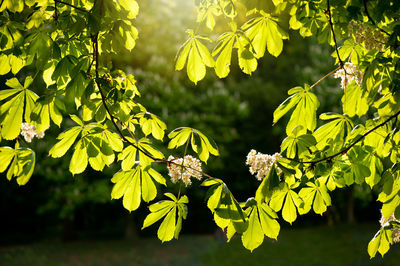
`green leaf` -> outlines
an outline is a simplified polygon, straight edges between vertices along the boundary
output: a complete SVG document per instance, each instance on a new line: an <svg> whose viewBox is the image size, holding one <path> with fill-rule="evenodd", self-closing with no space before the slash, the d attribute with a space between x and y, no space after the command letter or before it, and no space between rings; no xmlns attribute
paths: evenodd
<svg viewBox="0 0 400 266"><path fill-rule="evenodd" d="M214 67L215 62L207 48L199 41L202 39L208 39L203 37L194 35L193 31L187 31L190 36L189 40L180 48L176 57L176 70L181 70L185 65L187 60L187 73L190 80L197 84L197 82L203 79L206 73L206 66L210 67Z"/></svg>
<svg viewBox="0 0 400 266"><path fill-rule="evenodd" d="M296 156L300 158L305 154L309 154L311 150L311 148L315 146L317 143L313 135L307 134L300 135L297 133L302 131L301 125L294 130L293 130L292 135L291 135L284 139L281 145L281 152L282 154L285 150L286 152L286 156L289 158L295 158Z"/></svg>
<svg viewBox="0 0 400 266"><path fill-rule="evenodd" d="M387 253L390 247L390 244L392 244L392 233L390 229L385 228L381 228L371 241L369 242L368 247L368 252L371 258L375 257L375 256L378 250L381 255L382 255L382 257Z"/></svg>
<svg viewBox="0 0 400 266"><path fill-rule="evenodd" d="M144 201L148 202L152 200L156 197L157 193L157 189L154 183L153 176L157 176L157 172L151 169L147 170L142 168L141 166L137 165L135 168L130 170L117 172L111 180L115 184L112 190L111 195L112 199L120 199L123 195L123 204L126 209L130 211L136 210L139 207L142 197Z"/></svg>
<svg viewBox="0 0 400 266"><path fill-rule="evenodd" d="M139 6L135 0L119 0L118 3L124 8L128 11L128 15L127 18L130 19L135 19L139 11Z"/></svg>
<svg viewBox="0 0 400 266"><path fill-rule="evenodd" d="M36 156L34 151L30 149L21 147L17 149L17 160L16 169L14 169L14 175L16 176L18 185L25 185L30 179L33 173L34 168L35 164Z"/></svg>
<svg viewBox="0 0 400 266"><path fill-rule="evenodd" d="M9 59L7 55L5 54L1 54L0 57L0 64L1 66L0 71L0 75L4 75L8 73L9 71L10 73L11 67L9 63Z"/></svg>
<svg viewBox="0 0 400 266"><path fill-rule="evenodd" d="M30 149L21 147L16 149L13 149L9 147L0 147L0 159L2 163L0 167L0 172L4 172L10 164L10 166L6 175L8 180L11 180L15 175L18 185L25 185L30 179L33 173L36 157L34 151Z"/></svg>
<svg viewBox="0 0 400 266"><path fill-rule="evenodd" d="M56 138L61 140L57 143L50 149L49 154L51 156L54 158L58 158L63 156L70 148L71 147L82 130L82 128L77 126L78 127L73 127L66 131L60 134L60 135Z"/></svg>
<svg viewBox="0 0 400 266"><path fill-rule="evenodd" d="M2 162L0 165L0 173L5 171L11 162L14 157L16 153L15 150L9 147L0 147L0 161Z"/></svg>
<svg viewBox="0 0 400 266"><path fill-rule="evenodd" d="M255 207L249 208L249 213L248 226L247 230L243 233L242 238L242 242L244 247L252 251L256 248L261 245L264 239L264 235L259 218L258 210L257 206L253 206Z"/></svg>
<svg viewBox="0 0 400 266"><path fill-rule="evenodd" d="M233 47L234 47L235 39L232 33L226 33L220 36L218 40L219 42L214 50L212 54L214 56L218 54L219 52L219 55L216 61L215 67L215 71L217 75L219 78L223 78L227 77L230 71L231 60Z"/></svg>
<svg viewBox="0 0 400 266"><path fill-rule="evenodd" d="M311 88L307 84L304 88L295 88L289 91L290 95L293 91L295 94L288 99L291 99L283 102L277 109L274 113L274 124L284 115L289 111L294 108L294 110L287 125L286 130L287 135L290 135L295 128L299 126L299 125L303 127L303 131L299 132L305 134L307 129L311 131L315 130L316 124L316 111L319 106L319 102L315 94L310 92Z"/></svg>
<svg viewBox="0 0 400 266"><path fill-rule="evenodd" d="M324 120L332 119L331 121L323 125L316 130L313 134L317 142L316 146L318 150L321 150L332 143L334 143L335 147L341 147L343 142L345 138L350 132L354 126L351 120L347 116L333 113L324 113L326 114L321 114L320 118Z"/></svg>
<svg viewBox="0 0 400 266"><path fill-rule="evenodd" d="M304 206L299 209L300 215L308 212L312 206L315 213L322 215L327 209L327 206L331 206L331 199L324 184L320 184L317 180L316 183L308 182L307 185L309 187L302 188L299 193L299 197L300 196L304 202Z"/></svg>
<svg viewBox="0 0 400 266"><path fill-rule="evenodd" d="M3 138L7 140L13 140L19 135L21 127L22 121L22 117L24 109L24 93L19 93L18 95L13 98L10 102L11 105L4 119L1 124L2 128L1 133Z"/></svg>
<svg viewBox="0 0 400 266"><path fill-rule="evenodd" d="M4 9L8 9L10 11L14 13L17 12L22 12L24 8L24 2L19 0L5 0L1 2L2 4L0 7L0 12L4 10Z"/></svg>
<svg viewBox="0 0 400 266"><path fill-rule="evenodd" d="M246 30L246 34L251 41L254 48L256 52L257 58L263 57L265 52L266 48L268 48L268 52L272 55L276 57L282 52L283 47L283 43L282 39L287 38L283 31L275 21L265 16L261 16L247 22L245 25L241 26L243 30Z"/></svg>
<svg viewBox="0 0 400 266"><path fill-rule="evenodd" d="M157 235L159 239L163 242L172 240L174 236L176 224L175 225L176 219L176 207L173 207L169 213L166 216L160 226L157 232Z"/></svg>
<svg viewBox="0 0 400 266"><path fill-rule="evenodd" d="M10 55L9 56L9 62L11 67L11 71L14 75L18 73L24 66L25 65L25 61L23 59L16 56L12 54ZM1 58L1 55L0 57ZM0 60L1 62L1 59Z"/></svg>
<svg viewBox="0 0 400 266"><path fill-rule="evenodd" d="M301 198L292 189L299 185L296 183L289 187L287 183L281 183L278 190L275 191L273 195L269 204L272 209L277 212L282 209L282 216L287 222L291 223L296 220L297 216L297 208L299 208L303 202Z"/></svg>
<svg viewBox="0 0 400 266"><path fill-rule="evenodd" d="M258 206L258 211L261 224L264 234L268 237L273 239L277 239L278 234L279 236L280 226L276 219L278 218L278 217L274 211L266 204L262 204Z"/></svg>
<svg viewBox="0 0 400 266"><path fill-rule="evenodd" d="M368 101L363 95L363 93L361 87L357 85L355 81L353 80L344 90L344 94L342 98L343 108L343 112L348 115L348 116L353 117L356 115L360 117L365 114L366 114L369 108Z"/></svg>
<svg viewBox="0 0 400 266"><path fill-rule="evenodd" d="M150 211L152 211L145 219L142 228L141 227L142 230L147 227L152 225L153 224L158 221L170 212L173 207L174 209L175 203L172 201L166 200L168 201L164 201L158 202L150 206L152 210Z"/></svg>
<svg viewBox="0 0 400 266"><path fill-rule="evenodd" d="M275 189L279 186L279 177L275 166L274 165L270 171L269 170L268 176L264 177L264 178L259 186L256 191L255 200L260 203L265 202L263 201L268 202L271 198Z"/></svg>
<svg viewBox="0 0 400 266"><path fill-rule="evenodd" d="M74 151L70 162L69 169L69 170L73 175L82 173L86 168L88 163L88 153L87 148L88 142L84 139L80 139L74 147Z"/></svg>

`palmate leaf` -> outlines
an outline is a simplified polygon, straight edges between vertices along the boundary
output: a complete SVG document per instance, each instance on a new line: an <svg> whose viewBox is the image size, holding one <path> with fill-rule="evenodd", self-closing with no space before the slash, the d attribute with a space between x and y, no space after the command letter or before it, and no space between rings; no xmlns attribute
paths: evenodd
<svg viewBox="0 0 400 266"><path fill-rule="evenodd" d="M351 120L345 115L338 114L334 113L325 113L320 115L320 119L325 120L331 120L331 121L323 125L316 130L313 134L316 140L316 146L318 150L321 150L329 144L334 143L333 149L341 147L344 141L346 136L350 133L354 126Z"/></svg>
<svg viewBox="0 0 400 266"><path fill-rule="evenodd" d="M30 120L31 124L35 125L38 132L42 132L46 130L50 127L50 119L60 128L63 117L59 109L56 104L56 98L39 98L36 102L35 106L31 113Z"/></svg>
<svg viewBox="0 0 400 266"><path fill-rule="evenodd" d="M237 25L232 22L231 27L232 31L224 33L218 38L217 42L218 42L212 54L214 56L218 56L215 66L215 72L219 78L225 78L229 74L232 54L233 47L238 49L238 58L240 67L243 72L249 75L256 70L257 66L257 62L255 54L251 42L248 38L243 31L237 29Z"/></svg>
<svg viewBox="0 0 400 266"><path fill-rule="evenodd" d="M222 180L214 178L205 180L201 185L203 186L210 187L207 193L207 205L211 212L214 213L214 219L217 225L223 229L228 228L226 227L231 226L230 231L234 233L236 232L241 233L245 231L247 227L247 223L246 218L242 209L240 205L227 187Z"/></svg>
<svg viewBox="0 0 400 266"><path fill-rule="evenodd" d="M122 153L119 154L118 159L123 161L123 169L127 170L131 168L136 161L136 154L138 155L139 163L144 167L151 165L154 160L142 152L141 151L137 151L136 147L129 146L124 149ZM151 141L146 138L143 138L139 140L135 140L131 138L127 137L128 139L143 151L147 153L157 159L164 159L164 154L159 151L152 145Z"/></svg>
<svg viewBox="0 0 400 266"><path fill-rule="evenodd" d="M273 124L277 123L285 114L294 108L293 112L287 125L286 130L287 135L290 135L295 128L301 124L302 128L299 133L305 134L307 130L313 131L316 127L316 111L319 106L319 102L315 94L311 93L311 87L306 84L304 88L298 87L289 90L288 94L292 95L281 104L274 112L274 117Z"/></svg>
<svg viewBox="0 0 400 266"><path fill-rule="evenodd" d="M400 182L399 173L395 171L393 174L393 168L384 172L383 178L385 182L383 188L382 192L378 195L378 201L383 202L382 209L382 214L386 219L396 212L396 210L400 204Z"/></svg>
<svg viewBox="0 0 400 266"><path fill-rule="evenodd" d="M154 114L150 114L150 118L147 118L143 116L139 118L139 123L142 130L146 137L150 134L152 134L154 138L155 138L162 141L164 136L165 131L167 128L166 124L162 121L155 115Z"/></svg>
<svg viewBox="0 0 400 266"><path fill-rule="evenodd" d="M54 158L58 158L63 156L70 148L74 143L79 134L81 133L82 129L80 126L75 126L77 127L73 127L66 131L60 134L60 135L56 138L61 140L57 143L50 149L49 154L51 156Z"/></svg>
<svg viewBox="0 0 400 266"><path fill-rule="evenodd" d="M184 127L182 127L174 130L167 135L170 139L168 146L169 149L173 149L179 147L183 145L188 141L190 141L193 151L197 153L202 161L206 163L209 157L209 153L215 156L219 156L218 148L214 141L203 133L196 129Z"/></svg>
<svg viewBox="0 0 400 266"><path fill-rule="evenodd" d="M201 22L205 21L206 26L211 30L213 30L216 21L214 16L219 16L222 14L221 9L219 5L214 3L212 3L205 6L200 6L199 9L197 20L197 22Z"/></svg>
<svg viewBox="0 0 400 266"><path fill-rule="evenodd" d="M367 163L364 161L366 154L361 147L353 147L348 153L348 157L349 161L347 163L339 165L341 169L344 174L344 178L346 185L350 185L354 183L360 184L364 182L366 177L370 176L371 172L369 168L365 165Z"/></svg>
<svg viewBox="0 0 400 266"><path fill-rule="evenodd" d="M302 188L299 193L299 196L303 199L304 204L299 210L299 214L304 214L309 212L312 206L315 213L322 215L327 209L327 206L331 206L331 200L326 187L323 183L322 185L318 180L314 183L310 182L306 183L307 187Z"/></svg>
<svg viewBox="0 0 400 266"><path fill-rule="evenodd" d="M130 19L135 19L139 12L139 7L138 3L134 0L119 0L118 2L120 5L122 7L129 12L127 18Z"/></svg>
<svg viewBox="0 0 400 266"><path fill-rule="evenodd" d="M365 181L371 188L378 184L381 179L381 177L383 170L383 165L381 160L375 153L373 148L369 146L368 146L364 148L367 152L367 156L364 159L364 161L368 167L370 171L370 175L369 176L365 178Z"/></svg>
<svg viewBox="0 0 400 266"><path fill-rule="evenodd" d="M275 165L274 165L266 177L263 178L263 180L259 186L256 191L255 199L258 203L267 202L270 200L273 194L274 190L278 188L279 184L279 178L277 170Z"/></svg>
<svg viewBox="0 0 400 266"><path fill-rule="evenodd" d="M252 251L256 248L261 245L264 239L264 235L270 238L277 239L280 230L280 226L276 219L278 218L275 212L265 203L260 204L256 200L252 199L247 201L246 206L248 206L245 212L248 218L248 226L246 230L242 235L242 242L244 247Z"/></svg>
<svg viewBox="0 0 400 266"><path fill-rule="evenodd" d="M23 1L15 0L5 0L0 3L2 3L0 7L0 12L1 12L6 9L14 13L17 12L22 12L24 8L24 3Z"/></svg>
<svg viewBox="0 0 400 266"><path fill-rule="evenodd" d="M370 242L369 241L368 248L368 253L372 259L376 254L378 251L382 256L382 257L387 253L389 249L391 244L393 243L392 238L392 231L388 228L381 228Z"/></svg>
<svg viewBox="0 0 400 266"><path fill-rule="evenodd" d="M2 67L0 69L0 75L4 75L10 72L11 68L10 64L9 63L9 59L7 55L5 54L1 54L0 57L0 63Z"/></svg>
<svg viewBox="0 0 400 266"><path fill-rule="evenodd" d="M2 163L0 167L0 173L5 171L8 167L8 170L6 176L9 181L15 176L16 180L19 185L25 185L30 179L33 173L34 168L35 164L35 152L30 149L21 147L19 148L13 149L9 147L0 147L0 160Z"/></svg>
<svg viewBox="0 0 400 266"><path fill-rule="evenodd" d="M190 80L196 84L199 81L203 79L206 73L206 66L210 67L214 67L215 62L209 51L206 46L202 44L200 40L206 40L211 41L210 39L194 34L193 30L188 30L189 38L182 46L179 50L176 57L176 61L175 70L182 70L187 64L187 74Z"/></svg>
<svg viewBox="0 0 400 266"><path fill-rule="evenodd" d="M297 188L300 183L294 183L290 185L286 183L281 183L278 190L277 188L274 193L268 205L276 212L282 209L282 215L283 219L290 223L290 224L297 219L297 210L302 206L303 202L299 196L293 189Z"/></svg>
<svg viewBox="0 0 400 266"><path fill-rule="evenodd" d="M145 219L142 228L143 229L155 223L164 217L164 218L158 230L157 234L159 239L163 242L172 240L174 237L178 239L180 231L182 227L182 220L187 218L187 213L188 213L186 204L189 202L188 197L184 195L178 200L174 195L170 193L164 194L172 200L164 200L156 203L149 206L150 213Z"/></svg>
<svg viewBox="0 0 400 266"><path fill-rule="evenodd" d="M245 32L248 37L251 41L255 51L257 59L264 56L266 48L270 54L276 57L282 52L283 46L283 39L287 39L288 37L287 33L278 25L278 23L268 16L264 11L260 11L260 16L252 19L241 27Z"/></svg>
<svg viewBox="0 0 400 266"><path fill-rule="evenodd" d="M140 165L136 165L133 169L126 171L120 171L115 174L111 180L115 184L112 190L111 195L112 199L118 199L123 197L123 205L127 210L132 211L136 210L140 205L142 199L146 202L153 200L157 194L157 189L155 183L155 181L165 185L165 179L162 178L160 174L153 169L149 168L144 168Z"/></svg>
<svg viewBox="0 0 400 266"><path fill-rule="evenodd" d="M346 185L344 180L343 173L340 168L336 165L333 165L328 171L321 175L321 177L317 180L321 183L319 184L324 184L327 188L328 190L332 191L336 189L338 186L338 188L342 188Z"/></svg>
<svg viewBox="0 0 400 266"><path fill-rule="evenodd" d="M361 87L357 85L355 81L353 80L344 90L344 94L342 98L343 108L343 112L349 116L352 117L356 116L356 115L360 117L365 114L366 114L369 108L368 100L363 94Z"/></svg>
<svg viewBox="0 0 400 266"><path fill-rule="evenodd" d="M297 157L301 158L303 154L309 154L311 150L317 143L313 135L309 134L301 134L302 130L303 127L300 125L293 130L291 135L284 139L281 145L281 152L282 154L285 150L286 152L286 156L289 158L293 158Z"/></svg>
<svg viewBox="0 0 400 266"><path fill-rule="evenodd" d="M4 115L3 119L0 122L2 128L1 133L3 138L9 140L15 139L19 135L22 122L24 117L26 121L30 121L30 117L34 104L38 97L35 93L27 89L31 84L33 80L32 77L29 76L25 79L23 87L20 83L17 78L13 78L6 81L6 86L13 88L7 90L1 91L0 96L0 101L6 100L10 97L10 99L1 105L0 110L0 115Z"/></svg>

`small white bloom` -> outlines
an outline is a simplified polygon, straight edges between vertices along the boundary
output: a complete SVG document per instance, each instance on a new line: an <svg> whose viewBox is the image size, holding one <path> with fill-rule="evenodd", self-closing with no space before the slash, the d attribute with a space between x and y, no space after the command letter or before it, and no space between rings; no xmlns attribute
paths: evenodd
<svg viewBox="0 0 400 266"><path fill-rule="evenodd" d="M335 72L334 77L337 78L341 78L341 85L342 89L346 88L354 79L358 86L361 86L363 77L363 73L359 70L357 66L347 61L344 65L344 69L342 68Z"/></svg>
<svg viewBox="0 0 400 266"><path fill-rule="evenodd" d="M201 171L202 173L201 163L198 159L191 156L191 155L187 155L183 158L174 158L173 156L169 156L168 161L172 162L168 164L169 175L171 178L171 182L175 183L180 180L184 182L186 186L191 184L190 178L193 177L199 180L202 178Z"/></svg>
<svg viewBox="0 0 400 266"><path fill-rule="evenodd" d="M35 136L40 139L41 139L45 136L44 131L38 133L35 126L25 122L21 124L21 130L20 134L24 137L25 141L29 142L30 143Z"/></svg>
<svg viewBox="0 0 400 266"><path fill-rule="evenodd" d="M253 149L252 149L247 156L246 163L246 164L250 166L249 170L252 175L255 175L258 180L261 180L267 176L272 168L276 161L281 158L281 155L278 153L273 154L275 155L271 155L259 153ZM281 172L281 169L277 168L279 173Z"/></svg>

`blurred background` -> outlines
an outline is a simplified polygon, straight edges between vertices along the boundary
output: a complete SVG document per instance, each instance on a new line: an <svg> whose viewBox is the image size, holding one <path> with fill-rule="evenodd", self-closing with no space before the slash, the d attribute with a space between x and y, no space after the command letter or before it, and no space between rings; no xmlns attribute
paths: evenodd
<svg viewBox="0 0 400 266"><path fill-rule="evenodd" d="M180 240L162 244L156 238L157 225L140 231L143 221L148 212L145 203L133 214L124 209L121 200L110 200L110 193L112 188L111 177L120 168L117 163L101 173L88 169L82 174L73 176L68 171L70 153L60 159L50 159L47 151L54 145L56 136L64 129L53 127L46 132L45 140L34 140L32 145L37 153L37 163L34 174L26 185L19 187L14 180L9 182L3 173L0 179L0 265L23 265L29 262L35 265L81 265L85 264L94 265L237 265L245 263L252 265L264 265L268 261L273 265L355 265L376 264L395 265L400 257L399 247L393 247L385 259L377 258L369 262L366 245L379 228L380 206L376 202L377 193L364 186L342 189L332 193L333 204L323 216L311 215L301 216L291 227L281 219L282 232L277 242L266 239L261 247L251 253L241 246L239 236L226 245L223 233L218 231L204 200L205 190L196 182L185 191L190 200L188 218L184 224ZM210 68L206 78L195 86L188 80L186 73L174 72L174 58L179 47L186 39L185 29L195 26L196 14L191 0L147 0L139 2L141 10L136 24L140 34L135 48L131 54L121 54L109 59L115 66L135 75L142 97L138 100L151 112L158 115L168 126L168 132L177 127L186 126L197 128L215 140L219 147L221 156L210 160L204 171L224 180L239 201L244 201L253 195L259 183L249 172L245 164L246 156L251 149L270 154L280 151L280 144L285 136L284 121L272 127L272 115L277 106L286 99L289 88L313 83L333 69L334 62L330 55L331 48L300 37L297 33L291 32L290 40L285 42L284 50L278 59L268 55L259 61L258 70L250 77L241 72L234 58L229 77L220 81ZM339 111L341 93L338 80L330 78L316 86L315 91L321 103L319 113L330 111ZM157 169L167 177L165 166ZM165 153L170 153L158 143Z"/></svg>

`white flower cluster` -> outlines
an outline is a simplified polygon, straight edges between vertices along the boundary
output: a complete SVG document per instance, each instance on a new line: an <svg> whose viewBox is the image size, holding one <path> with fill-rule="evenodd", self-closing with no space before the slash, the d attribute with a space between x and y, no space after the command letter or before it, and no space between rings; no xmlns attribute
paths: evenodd
<svg viewBox="0 0 400 266"><path fill-rule="evenodd" d="M30 143L35 136L39 139L41 139L45 136L44 131L38 133L35 126L25 122L21 124L21 130L20 134L24 137L25 141L29 142Z"/></svg>
<svg viewBox="0 0 400 266"><path fill-rule="evenodd" d="M393 221L398 222L400 223L400 221L395 218L394 214L393 214L387 218L384 217L382 213L382 215L380 222L381 226L384 227L389 226L389 222ZM396 228L391 229L392 233L392 239L394 243L399 243L400 241L400 228L394 227Z"/></svg>
<svg viewBox="0 0 400 266"><path fill-rule="evenodd" d="M276 153L273 155L263 154L256 151L256 150L252 149L247 156L246 164L251 166L250 167L250 172L252 175L256 175L256 178L261 181L262 179L268 175L273 166L276 162L279 159L283 157L278 153ZM277 168L280 175L281 169Z"/></svg>
<svg viewBox="0 0 400 266"><path fill-rule="evenodd" d="M201 163L199 159L195 158L190 155L187 155L183 158L174 158L173 156L169 156L168 161L173 162L168 164L169 176L171 177L171 181L174 183L181 179L185 184L186 186L191 184L190 176L199 180L202 178L201 171L202 173ZM182 165L183 162L183 167Z"/></svg>
<svg viewBox="0 0 400 266"><path fill-rule="evenodd" d="M344 65L344 69L342 68L335 72L334 75L335 78L341 78L341 85L342 89L346 88L348 84L350 84L354 79L358 86L361 86L363 77L363 74L361 70L359 70L357 66L347 61Z"/></svg>
<svg viewBox="0 0 400 266"><path fill-rule="evenodd" d="M383 33L378 29L373 30L368 26L364 24L358 23L354 21L351 21L348 26L349 37L355 35L355 39L356 43L360 44L364 43L366 49L369 50L377 49L379 51L383 51L384 44L387 42L387 37L383 35Z"/></svg>

